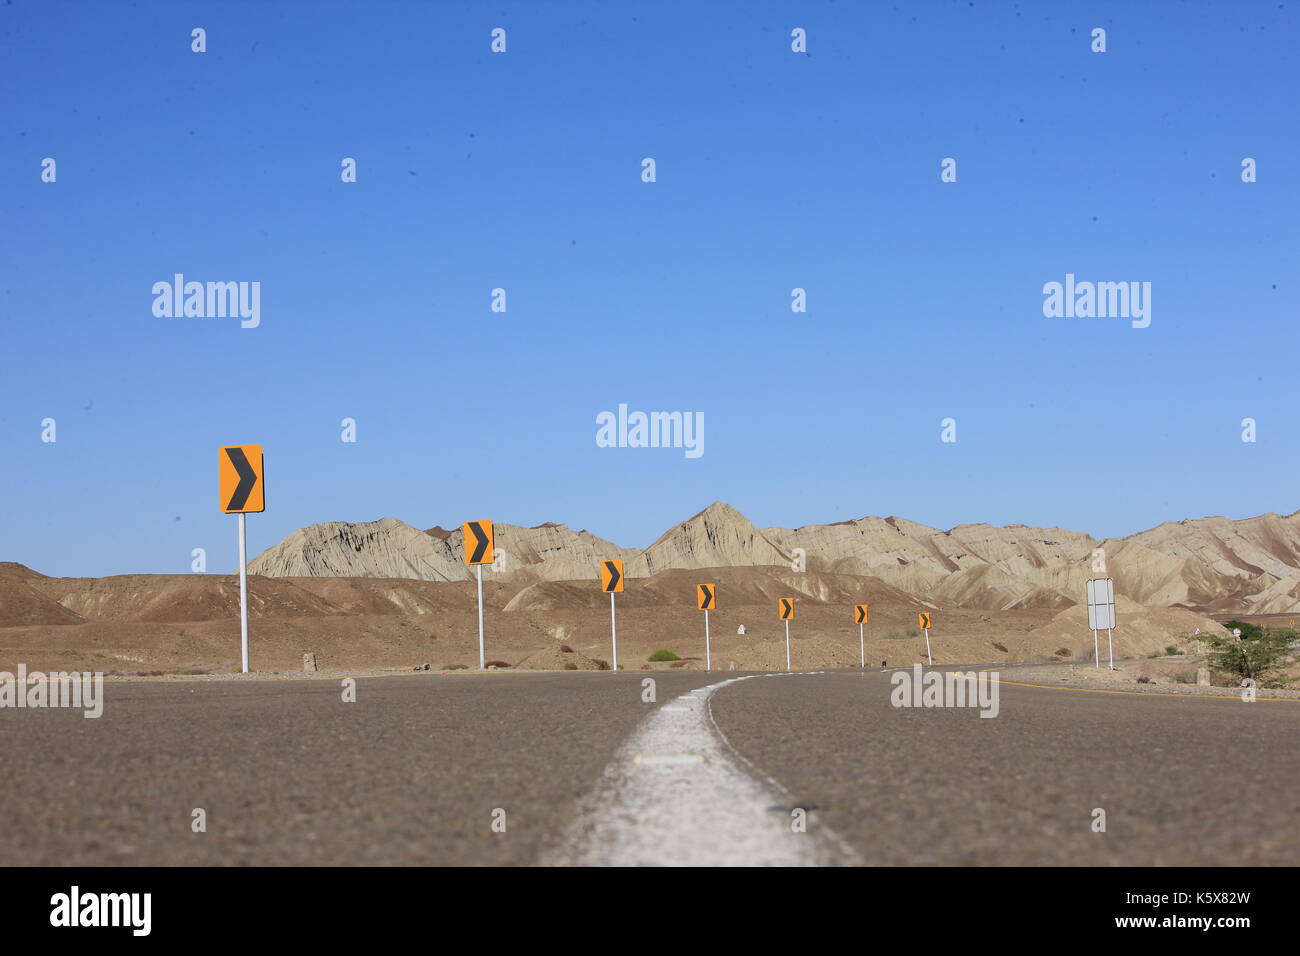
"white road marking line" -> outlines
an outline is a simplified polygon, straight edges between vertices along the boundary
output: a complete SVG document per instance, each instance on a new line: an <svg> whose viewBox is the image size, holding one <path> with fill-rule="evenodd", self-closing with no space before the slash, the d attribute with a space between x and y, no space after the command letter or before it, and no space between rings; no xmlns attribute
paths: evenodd
<svg viewBox="0 0 1300 956"><path fill-rule="evenodd" d="M703 763L704 758L697 754L665 754L661 755L638 755L632 762L637 765L666 765L670 766L697 765Z"/></svg>
<svg viewBox="0 0 1300 956"><path fill-rule="evenodd" d="M810 811L805 833L793 833L791 810L797 803L795 797L736 753L715 725L708 700L715 691L750 677L728 679L692 692L697 707L663 706L644 719L611 762L595 788L583 801L559 848L541 862L549 865L688 866L853 864L861 860Z"/></svg>

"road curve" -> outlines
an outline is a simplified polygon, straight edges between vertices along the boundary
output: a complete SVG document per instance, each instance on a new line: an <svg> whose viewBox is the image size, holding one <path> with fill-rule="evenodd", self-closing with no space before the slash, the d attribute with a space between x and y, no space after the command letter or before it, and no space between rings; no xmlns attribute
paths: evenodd
<svg viewBox="0 0 1300 956"><path fill-rule="evenodd" d="M25 865L248 864L852 864L1293 865L1297 860L1300 703L1085 692L1001 683L997 717L982 719L976 709L893 707L889 674L872 670L780 675L715 672L416 675L359 679L356 703L344 702L339 680L112 683L101 719L55 710L0 710L0 755L8 772L0 796L0 859ZM646 702L643 681L653 675L657 700ZM1106 811L1106 832L1093 832L1096 809ZM194 810L206 814L206 832L193 832Z"/></svg>
<svg viewBox="0 0 1300 956"><path fill-rule="evenodd" d="M1295 865L1300 858L1300 762L1300 702L1102 692L1020 685L1011 670L999 688L999 715L982 719L977 709L893 707L889 675L869 670L739 684L713 700L714 719L736 749L786 787L870 865ZM1105 810L1106 831L1093 832L1095 809Z"/></svg>

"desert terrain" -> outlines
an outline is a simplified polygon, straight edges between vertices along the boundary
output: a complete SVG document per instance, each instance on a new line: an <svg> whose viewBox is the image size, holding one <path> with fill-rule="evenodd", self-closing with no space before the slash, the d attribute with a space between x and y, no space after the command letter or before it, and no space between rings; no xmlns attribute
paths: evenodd
<svg viewBox="0 0 1300 956"><path fill-rule="evenodd" d="M717 503L671 529L644 550L624 548L562 525L496 526L497 563L484 574L486 656L491 666L536 670L602 669L611 661L609 599L597 588L597 561L613 557L625 561L628 589L617 596L619 661L623 669L703 669L704 621L694 602L695 583L717 583L719 607L709 615L714 669L755 671L785 669L784 629L775 612L778 597L793 597L792 652L795 669L857 666L860 639L851 607L869 603L865 660L876 667L926 662L926 647L915 614L932 613L931 650L935 664L1088 661L1093 649L1082 595L1101 548L1117 591L1116 659L1127 661L1195 652L1198 633L1216 631L1227 617L1285 625L1300 605L1300 518L1268 515L1237 522L1214 518L1170 524L1123 539L1103 540L1058 529L965 525L945 532L895 518L868 518L834 525L759 529L728 504ZM304 527L250 561L250 647L254 671L299 672L308 653L321 671L366 668L452 670L477 666L477 614L473 580L462 560L461 530L419 530L388 517L363 524L333 523ZM125 675L218 674L239 670L238 575L122 575L99 578L53 578L14 562L0 563L0 669L78 669ZM680 660L649 662L656 650L671 650Z"/></svg>

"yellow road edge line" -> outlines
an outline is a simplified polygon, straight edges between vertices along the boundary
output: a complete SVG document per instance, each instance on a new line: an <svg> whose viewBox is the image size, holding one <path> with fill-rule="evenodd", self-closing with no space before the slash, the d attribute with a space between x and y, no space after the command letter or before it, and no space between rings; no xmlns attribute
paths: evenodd
<svg viewBox="0 0 1300 956"><path fill-rule="evenodd" d="M1018 686L1032 687L1045 689L1108 694L1116 694L1149 697L1156 696L1186 699L1203 699L1236 700L1240 699L1238 695L1183 694L1174 694L1161 692L1133 691L1070 687L1064 687L1057 685L1044 685L1002 680L998 678L997 683ZM1294 698L1257 697L1256 701L1274 701L1300 703L1300 699Z"/></svg>
<svg viewBox="0 0 1300 956"><path fill-rule="evenodd" d="M1206 698L1232 700L1239 699L1239 695L1191 694L1177 694L1149 691L1130 691L1092 688L1065 687L1058 685L1045 685L1003 680L999 675L996 683L1045 689L1143 696L1157 696L1179 698ZM986 668L978 671L942 671L942 673L951 674L962 679L973 679L970 675L977 673L985 674L1000 673L991 668ZM1285 698L1257 697L1256 701L1279 701L1300 702L1300 698Z"/></svg>

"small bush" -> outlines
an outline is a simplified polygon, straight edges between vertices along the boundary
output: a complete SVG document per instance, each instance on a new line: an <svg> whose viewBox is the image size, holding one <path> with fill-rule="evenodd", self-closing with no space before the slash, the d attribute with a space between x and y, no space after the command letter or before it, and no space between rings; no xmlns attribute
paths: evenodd
<svg viewBox="0 0 1300 956"><path fill-rule="evenodd" d="M563 644L559 647L560 652L568 654L574 653L573 649L569 645Z"/></svg>
<svg viewBox="0 0 1300 956"><path fill-rule="evenodd" d="M1062 657L1071 657L1071 651L1067 648L1059 648L1054 652L1055 656Z"/></svg>
<svg viewBox="0 0 1300 956"><path fill-rule="evenodd" d="M653 662L681 661L680 656L670 649L657 649L649 655L648 661Z"/></svg>
<svg viewBox="0 0 1300 956"><path fill-rule="evenodd" d="M577 664L570 662L566 662L563 669L567 671L574 671L578 670Z"/></svg>
<svg viewBox="0 0 1300 956"><path fill-rule="evenodd" d="M444 665L441 669L445 671L468 669L468 665L457 663Z"/></svg>
<svg viewBox="0 0 1300 956"><path fill-rule="evenodd" d="M1170 645L1165 648L1166 655L1173 656L1180 655L1183 653L1176 645Z"/></svg>
<svg viewBox="0 0 1300 956"><path fill-rule="evenodd" d="M1295 660L1291 647L1300 634L1288 628L1265 628L1239 621L1228 621L1223 625L1227 632L1236 627L1242 631L1240 641L1229 633L1218 635L1206 635L1210 650L1206 657L1213 669L1235 676L1234 685L1247 676L1262 684L1281 678L1283 670Z"/></svg>
<svg viewBox="0 0 1300 956"><path fill-rule="evenodd" d="M496 661L487 661L485 664L485 668L509 668L512 666L507 662L498 660Z"/></svg>
<svg viewBox="0 0 1300 956"><path fill-rule="evenodd" d="M997 642L992 642L992 646L999 651L1003 653L1008 653L1008 649L1002 644Z"/></svg>

